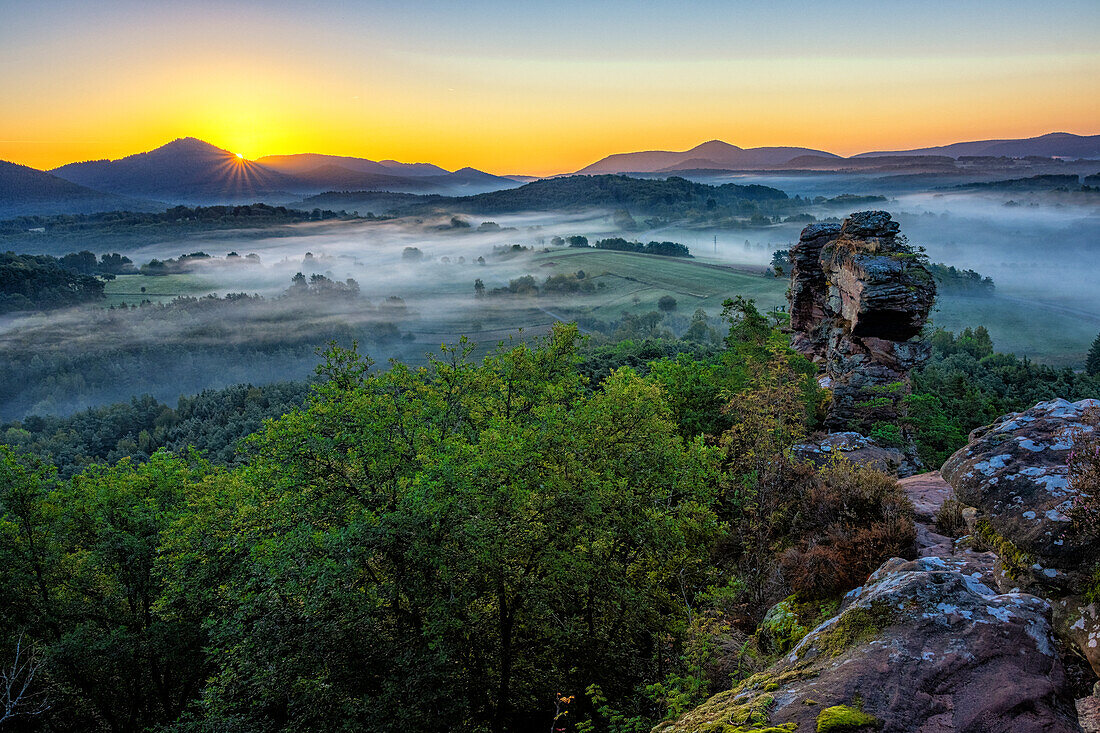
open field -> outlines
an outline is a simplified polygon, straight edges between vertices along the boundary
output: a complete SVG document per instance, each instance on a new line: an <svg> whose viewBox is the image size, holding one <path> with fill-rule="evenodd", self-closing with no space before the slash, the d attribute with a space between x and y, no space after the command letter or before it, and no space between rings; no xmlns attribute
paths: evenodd
<svg viewBox="0 0 1100 733"><path fill-rule="evenodd" d="M148 276L137 274L119 276L105 285L106 306L124 303L131 305L147 300L158 303L167 302L180 295L201 296L212 293L223 294L216 288L216 284L195 275L189 274L158 276Z"/></svg>
<svg viewBox="0 0 1100 733"><path fill-rule="evenodd" d="M410 340L428 350L464 335L488 345L523 330L526 335L543 333L555 320L617 321L624 312L637 315L656 310L658 299L669 294L677 300L676 315L687 318L699 307L717 317L724 299L740 295L754 299L762 312L785 305L787 281L758 274L752 269L704 261L590 249L557 249L525 255L479 267L423 263L422 279L403 282L395 291L364 292L374 303L393 293L409 301L410 317L403 325L412 335ZM997 349L1056 366L1076 366L1082 364L1086 350L1100 328L1100 315L1005 294L988 297L940 296L933 317L934 325L955 331L984 324L991 332ZM105 305L134 304L143 299L164 303L180 295L199 296L231 290L210 277L197 274L160 276L124 275L107 284ZM594 293L566 294L543 293L536 297L512 296L474 298L473 280L480 277L489 289L505 286L510 279L529 274L541 285L548 276L581 271L599 287Z"/></svg>

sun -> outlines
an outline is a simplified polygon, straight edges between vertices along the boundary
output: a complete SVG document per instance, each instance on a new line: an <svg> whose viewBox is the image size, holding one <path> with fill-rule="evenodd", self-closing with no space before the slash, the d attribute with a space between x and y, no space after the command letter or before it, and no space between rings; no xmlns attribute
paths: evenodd
<svg viewBox="0 0 1100 733"><path fill-rule="evenodd" d="M243 161L244 157L243 154L239 153L237 153L235 154L238 159L242 159Z"/></svg>

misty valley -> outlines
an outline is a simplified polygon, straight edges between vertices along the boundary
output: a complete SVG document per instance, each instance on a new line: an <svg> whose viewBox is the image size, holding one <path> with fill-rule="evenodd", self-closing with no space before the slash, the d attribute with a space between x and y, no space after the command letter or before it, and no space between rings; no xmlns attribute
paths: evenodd
<svg viewBox="0 0 1100 733"><path fill-rule="evenodd" d="M552 179L481 197L441 204L435 195L423 203L366 201L380 212L257 206L174 208L165 214L59 215L9 220L0 225L0 249L52 254L73 277L99 281L82 296L75 280L50 285L18 280L21 264L7 256L2 301L0 419L17 420L29 415L61 415L146 394L172 405L181 396L235 384L307 379L317 361L316 350L332 341L348 347L354 341L383 368L389 359L422 364L426 354L466 336L483 352L502 340L543 336L554 321L576 321L592 347L621 340L680 340L697 320L713 331L724 299L737 295L752 298L763 313L785 311L788 268L781 260L808 221L837 221L854 204L890 209L912 242L924 247L930 260L987 282L977 289L937 273L941 293L931 323L948 331L985 326L999 350L1055 367L1081 368L1100 323L1100 261L1088 252L1100 228L1091 188L1075 193L932 190L892 196L845 196L839 187L810 199L749 183L733 186L621 177ZM682 245L671 257L629 244L662 241ZM852 183L838 174L834 186Z"/></svg>
<svg viewBox="0 0 1100 733"><path fill-rule="evenodd" d="M393 730L585 733L763 733L962 730L1081 731L1099 707L1095 642L1100 623L1100 136L1053 135L842 157L809 148L741 148L714 140L688 150L613 154L573 173L538 178L333 155L282 155L250 160L189 137L126 158L65 164L48 172L0 162L0 730L176 733Z"/></svg>

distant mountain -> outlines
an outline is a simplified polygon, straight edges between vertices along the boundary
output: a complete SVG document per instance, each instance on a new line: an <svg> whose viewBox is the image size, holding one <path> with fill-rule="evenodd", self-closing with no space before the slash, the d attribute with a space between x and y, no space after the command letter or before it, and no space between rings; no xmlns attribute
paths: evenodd
<svg viewBox="0 0 1100 733"><path fill-rule="evenodd" d="M859 154L855 158L901 155L944 155L956 158L967 156L984 156L1020 158L1030 156L1100 159L1100 135L1082 136L1068 133L1056 132L1032 138L976 141L956 143L942 146L899 151L876 151Z"/></svg>
<svg viewBox="0 0 1100 733"><path fill-rule="evenodd" d="M367 190L407 193L459 195L472 194L518 186L520 182L467 168L451 173L427 163L406 164L393 161L377 162L355 157L312 154L268 156L256 161L245 160L230 152L193 138L181 138L151 151L112 161L93 161L66 165L51 171L59 177L80 185L116 194L158 199L178 203L194 204L267 202L284 203L297 197L326 191Z"/></svg>
<svg viewBox="0 0 1100 733"><path fill-rule="evenodd" d="M448 174L447 170L433 164L427 163L403 163L392 160L379 161L379 163L397 174L404 176L427 176Z"/></svg>
<svg viewBox="0 0 1100 733"><path fill-rule="evenodd" d="M53 174L77 184L116 194L152 198L181 203L243 203L275 198L288 199L297 187L294 178L194 138L181 138L148 152L133 155L113 161L103 160L69 164L53 170Z"/></svg>
<svg viewBox="0 0 1100 733"><path fill-rule="evenodd" d="M471 168L464 168L454 172L437 175L395 175L391 172L381 173L352 170L340 165L326 164L310 169L296 170L293 175L297 193L312 194L328 191L382 191L386 192L451 195L466 195L517 187L521 182L511 179L493 175Z"/></svg>
<svg viewBox="0 0 1100 733"><path fill-rule="evenodd" d="M1061 189L1066 190L1079 190L1081 185L1079 176L1072 174L1043 174L1029 177L1001 180L977 182L970 182L952 187L961 190L994 191L1045 191Z"/></svg>
<svg viewBox="0 0 1100 733"><path fill-rule="evenodd" d="M431 196L381 195L376 192L327 193L305 199L301 204L306 207L341 208L378 213L414 214L432 210L458 211L479 214L516 213L530 211L573 211L593 208L628 209L634 214L695 206L702 207L711 199L721 205L747 201L785 200L787 196L784 192L767 186L727 184L716 186L697 183L673 176L666 179L636 178L619 175L576 175L535 181L515 188L459 197Z"/></svg>
<svg viewBox="0 0 1100 733"><path fill-rule="evenodd" d="M795 157L782 167L786 169L810 169L833 170L908 168L936 168L953 169L957 167L955 159L944 155L888 155L884 154L880 156L844 158L809 155Z"/></svg>
<svg viewBox="0 0 1100 733"><path fill-rule="evenodd" d="M158 208L156 203L136 200L91 189L36 169L0 160L0 217L10 218L16 216L88 213L110 209L148 210Z"/></svg>
<svg viewBox="0 0 1100 733"><path fill-rule="evenodd" d="M623 173L636 172L667 172L710 169L731 170L782 166L795 157L809 155L831 158L840 157L824 151L798 147L766 147L745 149L717 140L712 140L684 152L653 151L613 154L580 170L577 174Z"/></svg>
<svg viewBox="0 0 1100 733"><path fill-rule="evenodd" d="M430 163L403 163L393 160L373 161L368 159L355 157L308 153L298 154L267 156L259 158L255 162L288 175L299 175L324 166L337 166L351 171L381 175L397 176L401 178L445 175L450 172Z"/></svg>
<svg viewBox="0 0 1100 733"><path fill-rule="evenodd" d="M381 163L361 158L331 155L306 153L298 154L265 156L257 159L255 162L266 167L291 176L300 176L320 168L332 168L336 167L348 171L381 175L394 175L393 169Z"/></svg>

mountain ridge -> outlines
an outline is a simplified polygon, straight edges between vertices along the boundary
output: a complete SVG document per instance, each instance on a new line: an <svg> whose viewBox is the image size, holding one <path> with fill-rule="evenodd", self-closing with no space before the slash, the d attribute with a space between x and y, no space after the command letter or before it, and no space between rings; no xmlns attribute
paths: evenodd
<svg viewBox="0 0 1100 733"><path fill-rule="evenodd" d="M1054 132L1028 138L1016 138L969 141L906 150L872 151L850 156L855 159L896 155L946 155L956 158L967 156L1024 157L1032 155L1045 157L1100 158L1100 135L1079 135L1063 132Z"/></svg>
<svg viewBox="0 0 1100 733"><path fill-rule="evenodd" d="M106 209L117 209L121 208L146 210L156 206L155 202L141 201L93 189L40 170L12 162L0 160L0 216L8 217L35 214L43 215L89 213Z"/></svg>

